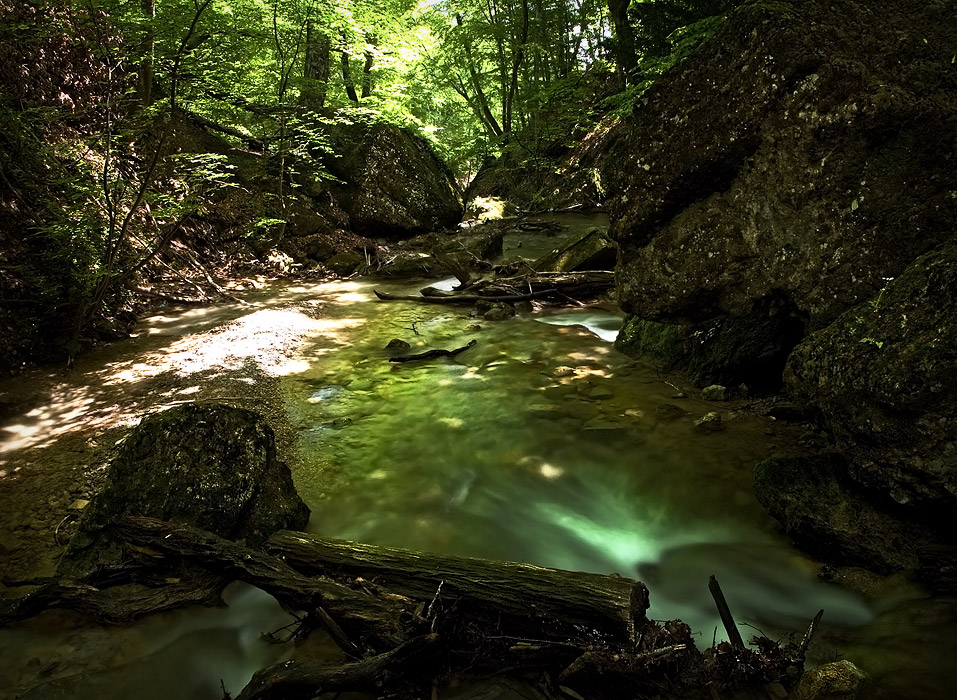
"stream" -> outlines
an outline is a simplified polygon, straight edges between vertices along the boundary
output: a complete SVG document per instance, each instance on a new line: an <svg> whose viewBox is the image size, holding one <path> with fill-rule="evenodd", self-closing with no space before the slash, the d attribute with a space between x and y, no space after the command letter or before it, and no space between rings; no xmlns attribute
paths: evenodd
<svg viewBox="0 0 957 700"><path fill-rule="evenodd" d="M776 639L790 632L800 635L819 608L825 610L824 624L812 648L813 663L847 657L876 677L873 698L951 698L955 687L947 666L957 653L953 600L934 599L899 579L876 580L863 595L818 579L819 566L792 548L751 494L752 469L758 461L786 450L798 437L736 403L718 404L676 395L676 388L654 370L617 353L612 346L622 315L612 306L534 310L497 323L469 317L469 308L376 301L372 288L408 295L426 284L355 280L316 284L284 284L259 298L314 299L321 310L322 332L311 334L282 372L281 389L290 422L298 436L298 458L292 469L298 490L313 512L308 530L325 536L460 555L508 560L639 578L650 588L652 619L682 619L693 628L702 648L725 637L706 583L715 574L747 640L751 626ZM229 589L229 607L155 616L122 630L85 627L67 615L52 612L12 629L0 629L0 650L7 673L32 666L36 677L56 679L23 698L221 698L223 686L235 695L257 667L293 656L330 652L321 640L296 650L264 644L259 635L288 623L290 618L264 593L236 584ZM423 362L391 363L385 346L395 337L412 344L411 352L476 344L456 357ZM507 254L519 251L532 257L557 241L532 235L507 241ZM712 411L722 412L727 429L713 434L697 433L692 422ZM461 697L528 697L528 691L499 684ZM0 697L13 697L14 681L0 674ZM60 673L68 658L85 671L78 677ZM681 408L681 416L669 415L662 405ZM592 220L566 218L575 228ZM175 332L192 332L185 322Z"/></svg>

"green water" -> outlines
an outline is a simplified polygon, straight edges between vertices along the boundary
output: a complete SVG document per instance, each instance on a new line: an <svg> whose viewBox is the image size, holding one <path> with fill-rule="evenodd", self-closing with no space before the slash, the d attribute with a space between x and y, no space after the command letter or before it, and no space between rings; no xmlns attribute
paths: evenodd
<svg viewBox="0 0 957 700"><path fill-rule="evenodd" d="M823 606L831 622L858 626L870 620L873 612L857 597L816 580L814 566L788 547L750 493L753 464L774 451L767 423L745 413L729 417L726 431L706 436L694 431L693 419L729 406L673 397L676 389L615 351L611 344L621 316L613 310L594 309L527 312L503 323L472 319L469 310L374 300L370 284L353 282L316 290L328 299L322 317L346 319L341 331L305 351L309 369L286 379L286 402L301 439L301 461L295 472L298 489L313 511L310 529L318 534L367 542L641 578L651 587L651 617L685 619L709 645L719 623L707 588L708 576L716 573L740 621L798 631ZM411 342L413 350L462 347L475 338L476 345L456 357L416 363L391 363L385 346L395 337ZM678 403L689 415L671 422L656 419L658 405ZM378 285L393 293L411 290Z"/></svg>

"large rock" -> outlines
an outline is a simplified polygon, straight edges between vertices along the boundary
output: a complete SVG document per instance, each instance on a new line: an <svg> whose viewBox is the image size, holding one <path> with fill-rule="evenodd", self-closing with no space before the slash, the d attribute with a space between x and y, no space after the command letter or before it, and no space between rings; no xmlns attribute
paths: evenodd
<svg viewBox="0 0 957 700"><path fill-rule="evenodd" d="M916 570L921 565L917 545L931 537L927 527L918 523L914 514L895 504L884 494L863 491L848 477L846 461L837 453L808 457L776 458L763 461L755 467L754 488L757 499L782 526L789 536L803 549L831 563L864 567L884 573L901 570Z"/></svg>
<svg viewBox="0 0 957 700"><path fill-rule="evenodd" d="M602 174L613 236L620 243L619 296L624 309L645 319L695 324L716 319L750 317L762 307L786 312L812 330L826 326L846 310L877 294L887 277L898 276L910 262L951 236L957 201L953 194L957 124L957 78L951 61L957 50L951 3L940 0L808 0L804 2L747 2L733 12L712 39L655 84L632 115L606 137Z"/></svg>
<svg viewBox="0 0 957 700"><path fill-rule="evenodd" d="M259 414L243 409L213 404L187 404L145 417L121 444L110 465L105 486L86 509L78 531L60 565L60 575L79 575L102 563L115 563L121 551L103 532L103 527L121 515L141 515L197 527L256 547L279 529L302 529L309 519L309 510L296 493L288 466L277 460L273 431Z"/></svg>
<svg viewBox="0 0 957 700"><path fill-rule="evenodd" d="M453 175L424 140L391 124L380 122L369 123L358 121L350 124L335 124L328 129L334 156L324 159L325 167L340 181L330 186L336 200L348 215L351 230L363 235L404 237L456 226L462 218L463 208Z"/></svg>
<svg viewBox="0 0 957 700"><path fill-rule="evenodd" d="M565 272L595 270L613 270L617 259L617 245L608 238L605 228L590 227L566 241L558 248L542 256L531 265L536 271L557 272Z"/></svg>
<svg viewBox="0 0 957 700"><path fill-rule="evenodd" d="M952 513L957 509L957 241L922 257L870 301L844 314L833 325L808 337L793 351L785 375L787 386L795 398L820 414L850 465L850 475L861 484L888 492L898 503L919 505L922 510Z"/></svg>

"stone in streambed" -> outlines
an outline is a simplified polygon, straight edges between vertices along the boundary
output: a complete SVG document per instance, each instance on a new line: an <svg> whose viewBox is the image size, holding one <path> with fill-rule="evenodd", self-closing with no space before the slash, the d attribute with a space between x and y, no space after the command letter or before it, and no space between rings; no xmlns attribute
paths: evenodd
<svg viewBox="0 0 957 700"><path fill-rule="evenodd" d="M196 527L232 540L242 540L255 547L279 529L302 529L309 519L309 510L296 493L288 466L277 459L274 434L262 415L243 409L217 404L187 404L145 417L121 443L111 463L103 490L92 498L57 572L62 576L79 576L99 565L119 562L123 548L103 528L122 515L140 515Z"/></svg>

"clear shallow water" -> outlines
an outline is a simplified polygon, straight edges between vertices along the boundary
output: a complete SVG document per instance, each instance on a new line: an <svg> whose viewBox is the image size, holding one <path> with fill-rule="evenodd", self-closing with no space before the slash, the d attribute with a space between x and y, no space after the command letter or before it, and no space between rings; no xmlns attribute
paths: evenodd
<svg viewBox="0 0 957 700"><path fill-rule="evenodd" d="M468 318L468 310L373 300L370 284L356 283L329 292L349 295L350 303L325 306L325 316L366 319L306 351L310 369L286 379L286 397L293 423L301 432L301 462L296 471L297 487L314 511L310 529L327 536L455 554L638 577L650 585L653 618L684 618L709 644L719 622L707 589L708 575L716 574L741 621L798 631L823 606L831 622L860 626L874 617L871 608L856 596L817 580L814 566L788 547L750 493L753 464L772 452L766 424L744 415L731 418L724 434L698 435L691 420L723 406L672 397L674 389L647 370L639 370L610 346L621 317L615 312L590 309L533 312L499 323ZM394 337L412 343L414 350L461 347L474 338L478 344L454 358L404 364L390 363L385 346ZM658 421L658 405L678 402L690 415L675 422Z"/></svg>

